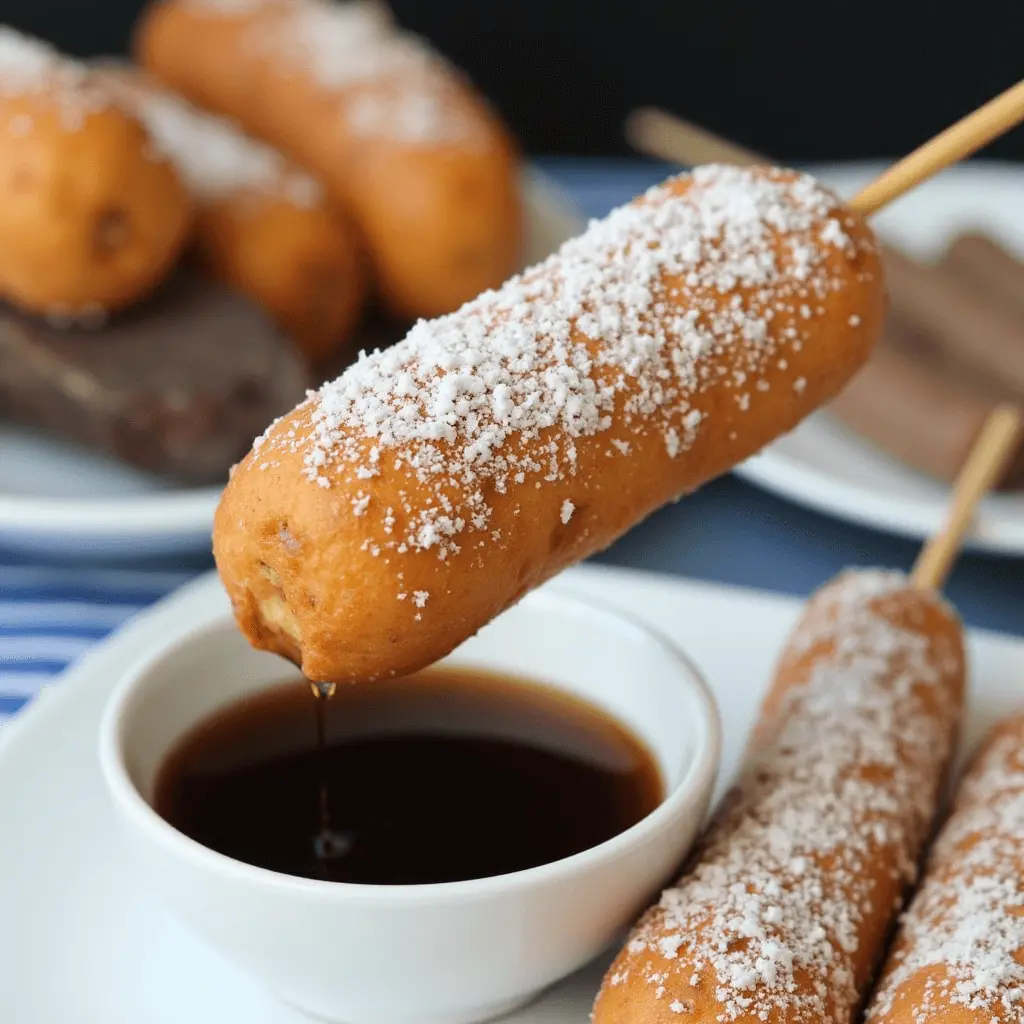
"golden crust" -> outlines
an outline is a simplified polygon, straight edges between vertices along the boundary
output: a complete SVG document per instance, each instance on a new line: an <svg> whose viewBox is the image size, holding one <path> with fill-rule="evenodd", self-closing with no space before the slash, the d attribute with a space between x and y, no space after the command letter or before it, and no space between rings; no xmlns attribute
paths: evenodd
<svg viewBox="0 0 1024 1024"><path fill-rule="evenodd" d="M350 343L367 301L368 277L361 248L354 231L345 218L325 205L301 206L284 197L238 194L203 204L198 211L194 247L200 262L221 280L248 295L267 310L288 336L295 340L313 366L325 365Z"/></svg>
<svg viewBox="0 0 1024 1024"><path fill-rule="evenodd" d="M1017 1024L1024 1013L1024 886L1021 881L1024 864L1024 715L1002 721L985 739L958 790L951 816L936 839L919 889L903 921L865 1016L871 1024Z"/></svg>
<svg viewBox="0 0 1024 1024"><path fill-rule="evenodd" d="M708 170L699 181L683 175L620 212L544 264L450 316L419 327L394 350L359 364L275 426L234 472L216 515L214 556L242 628L256 645L294 657L310 678L334 681L415 670L443 656L526 592L565 567L605 547L654 509L721 474L788 430L837 392L866 359L880 330L885 304L880 265L868 226L804 177L786 172ZM384 427L353 412L407 375L420 379L411 440L389 446L380 434L408 430L402 417L386 422L406 400L387 395ZM468 414L425 415L461 377L459 371L431 371L436 361L475 359ZM724 216L730 242L708 242L691 267L692 220ZM535 426L505 428L489 412L498 400L510 402L512 421ZM749 284L722 290L734 268L752 275ZM266 613L267 601L290 610L287 623ZM600 314L618 327L604 334L593 322ZM507 367L536 358L539 364L519 374ZM780 218L802 226L786 231L772 224ZM838 240L813 249L822 232ZM544 421L545 402L562 407ZM650 270L644 252L664 261Z"/></svg>
<svg viewBox="0 0 1024 1024"><path fill-rule="evenodd" d="M192 249L203 267L224 283L250 297L273 317L282 330L297 342L313 366L325 365L349 342L366 303L368 283L364 257L353 226L339 213L316 181L264 143L249 136L225 120L197 108L161 86L142 71L120 63L104 63L93 73L129 113L140 118L177 168L198 209Z"/></svg>
<svg viewBox="0 0 1024 1024"><path fill-rule="evenodd" d="M849 1024L860 1005L927 837L954 742L964 694L964 655L960 623L935 595L916 591L905 578L893 573L848 572L813 597L781 659L757 724L740 778L693 855L687 871L642 918L605 977L593 1013L594 1024Z"/></svg>
<svg viewBox="0 0 1024 1024"><path fill-rule="evenodd" d="M78 81L20 92L3 90L0 64L0 233L0 296L30 312L60 316L98 315L125 307L150 292L166 275L186 242L191 220L191 203L172 165L156 151L148 134L136 120L102 101L86 102L87 91L76 110L73 92L85 88Z"/></svg>
<svg viewBox="0 0 1024 1024"><path fill-rule="evenodd" d="M456 72L391 26L372 5L325 5L316 0L265 0L235 11L192 0L165 0L150 7L139 24L135 48L141 63L183 95L236 121L316 174L343 208L352 215L368 248L380 294L396 315L411 318L444 314L487 288L495 287L517 268L523 239L518 159L507 132Z"/></svg>

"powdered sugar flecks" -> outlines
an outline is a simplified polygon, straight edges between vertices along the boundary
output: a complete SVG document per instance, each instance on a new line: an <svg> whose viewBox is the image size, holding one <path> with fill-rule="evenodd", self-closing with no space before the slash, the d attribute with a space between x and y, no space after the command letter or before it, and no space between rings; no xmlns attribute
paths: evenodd
<svg viewBox="0 0 1024 1024"><path fill-rule="evenodd" d="M101 89L95 88L84 65L66 57L48 44L5 26L0 26L0 95L7 96L34 94L45 96L60 114L62 127L68 131L79 131L89 114L106 109L110 106L109 98ZM1 128L20 137L30 134L34 127L29 118L22 113Z"/></svg>
<svg viewBox="0 0 1024 1024"><path fill-rule="evenodd" d="M957 711L955 700L963 662L950 642L900 625L885 611L886 602L939 601L933 595L914 596L902 574L858 571L841 576L815 598L787 650L786 665L811 652L816 653L773 713L773 726L755 740L738 784L709 834L692 871L663 894L658 908L631 938L630 952L655 956L642 962L650 984L683 1002L698 982L714 985L718 1021L785 1020L795 1024L846 1023L862 995L852 970L864 916L885 912L878 899L892 900L911 878L934 811L942 770L952 747ZM671 936L672 956L665 961L665 935Z"/></svg>
<svg viewBox="0 0 1024 1024"><path fill-rule="evenodd" d="M332 0L290 0L289 4L251 2L250 9L258 12L243 40L250 55L269 62L279 73L309 75L323 90L354 90L337 109L354 135L383 137L410 144L472 144L480 132L479 111L469 109L460 94L462 75L420 39L397 28L383 4ZM224 0L193 0L216 12Z"/></svg>
<svg viewBox="0 0 1024 1024"><path fill-rule="evenodd" d="M417 323L403 341L389 349L362 355L344 374L309 397L303 430L283 436L269 429L270 445L302 455L308 480L327 487L332 476L370 480L386 465L390 480L405 477L423 498L402 507L404 527L384 543L413 551L432 549L443 559L460 547L464 533L491 534L489 494L567 481L576 475L579 439L609 433L608 457L628 459L633 445L651 436L674 458L688 451L707 424L694 399L713 388L733 388L733 379L710 372L713 361L731 360L750 384L776 369L781 350L813 335L813 327L791 312L795 292L808 289L823 297L842 286L825 264L836 251L820 241L823 223L847 217L833 196L807 176L709 165L694 172L684 192L672 180L594 224L549 259L445 317ZM809 275L797 282L789 272L779 235L800 241ZM766 330L774 319L784 340ZM667 299L683 314L668 316Z"/></svg>
<svg viewBox="0 0 1024 1024"><path fill-rule="evenodd" d="M1024 949L1024 879L1020 873L1024 835L1024 730L1018 727L999 736L985 751L961 787L953 814L934 845L924 883L907 913L891 959L867 1014L868 1022L879 1022L896 1015L919 1024L949 1019L951 1008L964 1008L975 1019L1024 1020L1024 967L1018 959ZM914 991L903 988L909 980L927 974L923 988Z"/></svg>
<svg viewBox="0 0 1024 1024"><path fill-rule="evenodd" d="M214 198L244 191L271 194L300 207L310 207L321 199L322 189L311 176L289 164L277 151L247 135L227 120L208 114L153 83L136 77L138 73L112 68L102 75L102 83L123 106L141 119L164 154L175 164L189 188L201 197Z"/></svg>
<svg viewBox="0 0 1024 1024"><path fill-rule="evenodd" d="M183 6L207 13L214 13L228 17L248 14L278 0L182 0Z"/></svg>

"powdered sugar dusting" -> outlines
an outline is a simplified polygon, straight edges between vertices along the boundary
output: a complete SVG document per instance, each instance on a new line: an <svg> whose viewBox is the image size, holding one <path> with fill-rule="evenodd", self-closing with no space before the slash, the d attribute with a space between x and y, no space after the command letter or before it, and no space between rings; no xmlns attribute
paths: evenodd
<svg viewBox="0 0 1024 1024"><path fill-rule="evenodd" d="M109 108L109 97L92 82L84 66L66 57L44 42L22 34L6 26L0 26L0 95L13 96L36 94L45 96L60 113L62 126L69 131L80 130L88 114ZM4 129L20 137L30 134L33 129L31 119L20 113L5 125Z"/></svg>
<svg viewBox="0 0 1024 1024"><path fill-rule="evenodd" d="M397 28L383 4L345 0L254 0L239 14L256 12L244 43L252 54L271 63L279 73L310 75L321 89L339 91L339 112L355 135L380 136L410 144L471 143L480 133L481 124L476 113L467 109L461 95L461 75L420 39ZM198 0L220 14L224 0ZM351 89L353 94L345 97L341 91Z"/></svg>
<svg viewBox="0 0 1024 1024"><path fill-rule="evenodd" d="M208 13L212 12L226 16L244 15L263 7L274 0L184 0L185 6Z"/></svg>
<svg viewBox="0 0 1024 1024"><path fill-rule="evenodd" d="M187 186L196 194L206 198L217 198L245 191L273 195L302 207L312 206L322 197L321 188L311 176L289 164L276 150L250 137L224 119L203 112L189 103L133 72L112 68L101 71L103 83L120 103L142 120L158 145L179 170Z"/></svg>
<svg viewBox="0 0 1024 1024"><path fill-rule="evenodd" d="M5 91L18 92L49 88L56 77L72 80L85 79L84 69L65 59L58 51L41 41L22 34L6 26L0 26L0 77Z"/></svg>
<svg viewBox="0 0 1024 1024"><path fill-rule="evenodd" d="M1024 720L1018 720L987 747L961 787L954 812L934 846L924 883L905 917L890 963L867 1014L870 1022L896 1015L919 1024L948 1019L952 1006L971 1011L974 1019L1024 1020L1024 968L1019 959L1024 951L1024 881L1021 871L1024 866Z"/></svg>
<svg viewBox="0 0 1024 1024"><path fill-rule="evenodd" d="M715 361L739 365L750 383L777 369L780 352L814 331L793 312L793 303L806 289L822 298L843 285L828 269L825 258L856 255L820 242L824 222L848 217L834 198L807 176L711 165L650 190L641 202L618 209L544 262L448 316L418 323L396 347L362 355L342 376L313 394L287 431L272 426L258 446L261 458L274 449L302 455L308 481L328 487L332 478L370 480L386 468L389 481L405 479L430 498L401 508L402 527L378 544L399 551L432 549L444 559L475 535L490 537L491 493L569 483L576 477L579 439L608 434L607 458L626 460L648 438L675 459L690 450L709 418L694 403L703 393L735 387L734 377L713 372ZM785 239L799 240L810 249L807 278L795 282L786 261Z"/></svg>
<svg viewBox="0 0 1024 1024"><path fill-rule="evenodd" d="M644 919L628 945L629 955L647 955L642 968L656 998L659 987L683 1008L701 990L713 991L719 1021L785 1020L795 1024L848 1021L867 980L863 958L854 966L865 914L884 914L910 879L934 810L942 770L952 746L963 657L947 640L916 629L918 601L938 606L938 597L913 593L903 575L880 572L846 573L817 595L787 649L782 668L795 682L771 717L772 726L755 739L739 783L705 841L693 871L662 896L659 907Z"/></svg>

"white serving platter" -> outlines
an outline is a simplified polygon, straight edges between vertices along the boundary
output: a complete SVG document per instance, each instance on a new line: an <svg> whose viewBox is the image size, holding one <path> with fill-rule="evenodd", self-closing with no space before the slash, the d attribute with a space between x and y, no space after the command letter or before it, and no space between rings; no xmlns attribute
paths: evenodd
<svg viewBox="0 0 1024 1024"><path fill-rule="evenodd" d="M184 929L140 886L126 858L100 776L96 750L98 721L107 696L125 669L156 640L225 610L227 601L217 580L210 575L171 596L90 653L0 733L0 1020L18 1024L215 1024L238 1021L266 1024L308 1024L308 1019L274 1001L256 982L238 973ZM702 669L720 705L725 739L719 794L735 771L744 740L782 643L801 606L788 598L603 567L587 566L569 571L551 586L575 589L642 618L676 640ZM1024 707L1024 641L978 631L970 636L971 694L963 736L965 750L999 717ZM556 987L537 1002L506 1019L508 1024L585 1024L604 964L598 962Z"/></svg>

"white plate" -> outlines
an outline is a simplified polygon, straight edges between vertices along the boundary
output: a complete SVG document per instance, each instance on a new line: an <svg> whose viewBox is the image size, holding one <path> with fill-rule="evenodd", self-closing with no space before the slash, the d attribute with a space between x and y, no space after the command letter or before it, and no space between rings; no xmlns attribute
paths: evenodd
<svg viewBox="0 0 1024 1024"><path fill-rule="evenodd" d="M308 1019L274 1002L253 980L243 976L192 937L140 887L126 861L100 776L96 751L97 727L103 704L119 675L155 638L222 611L227 602L216 578L207 577L162 603L90 654L0 734L0 1019L11 1024L217 1024L240 1020L263 1024L308 1024ZM703 669L721 706L725 742L718 794L735 771L742 744L773 661L801 606L795 600L620 570L587 566L567 572L555 586L574 588L638 615L676 639ZM965 748L999 717L1024 706L1020 675L1024 659L1024 641L978 632L969 638L973 679ZM506 1024L584 1024L603 970L599 962L551 991L537 1003L507 1019ZM736 643L736 622L743 622L747 640Z"/></svg>
<svg viewBox="0 0 1024 1024"><path fill-rule="evenodd" d="M221 490L217 487L181 489L121 463L44 436L0 423L0 547L31 554L79 557L151 557L209 550L213 513ZM526 261L529 265L544 258L568 238L582 231L583 221L559 191L538 172L530 168L524 182L528 219Z"/></svg>
<svg viewBox="0 0 1024 1024"><path fill-rule="evenodd" d="M917 539L928 537L941 525L948 493L940 484L889 457L855 435L826 413L817 414L736 470L740 475L778 494L822 512L866 526ZM1024 166L976 163L952 168L899 200L874 220L882 237L920 258L937 257L952 236L964 228L982 228L1024 259ZM996 495L983 503L967 545L976 550L1024 554L1024 496ZM847 197L881 171L883 165L861 165L842 168L817 167L814 172Z"/></svg>

